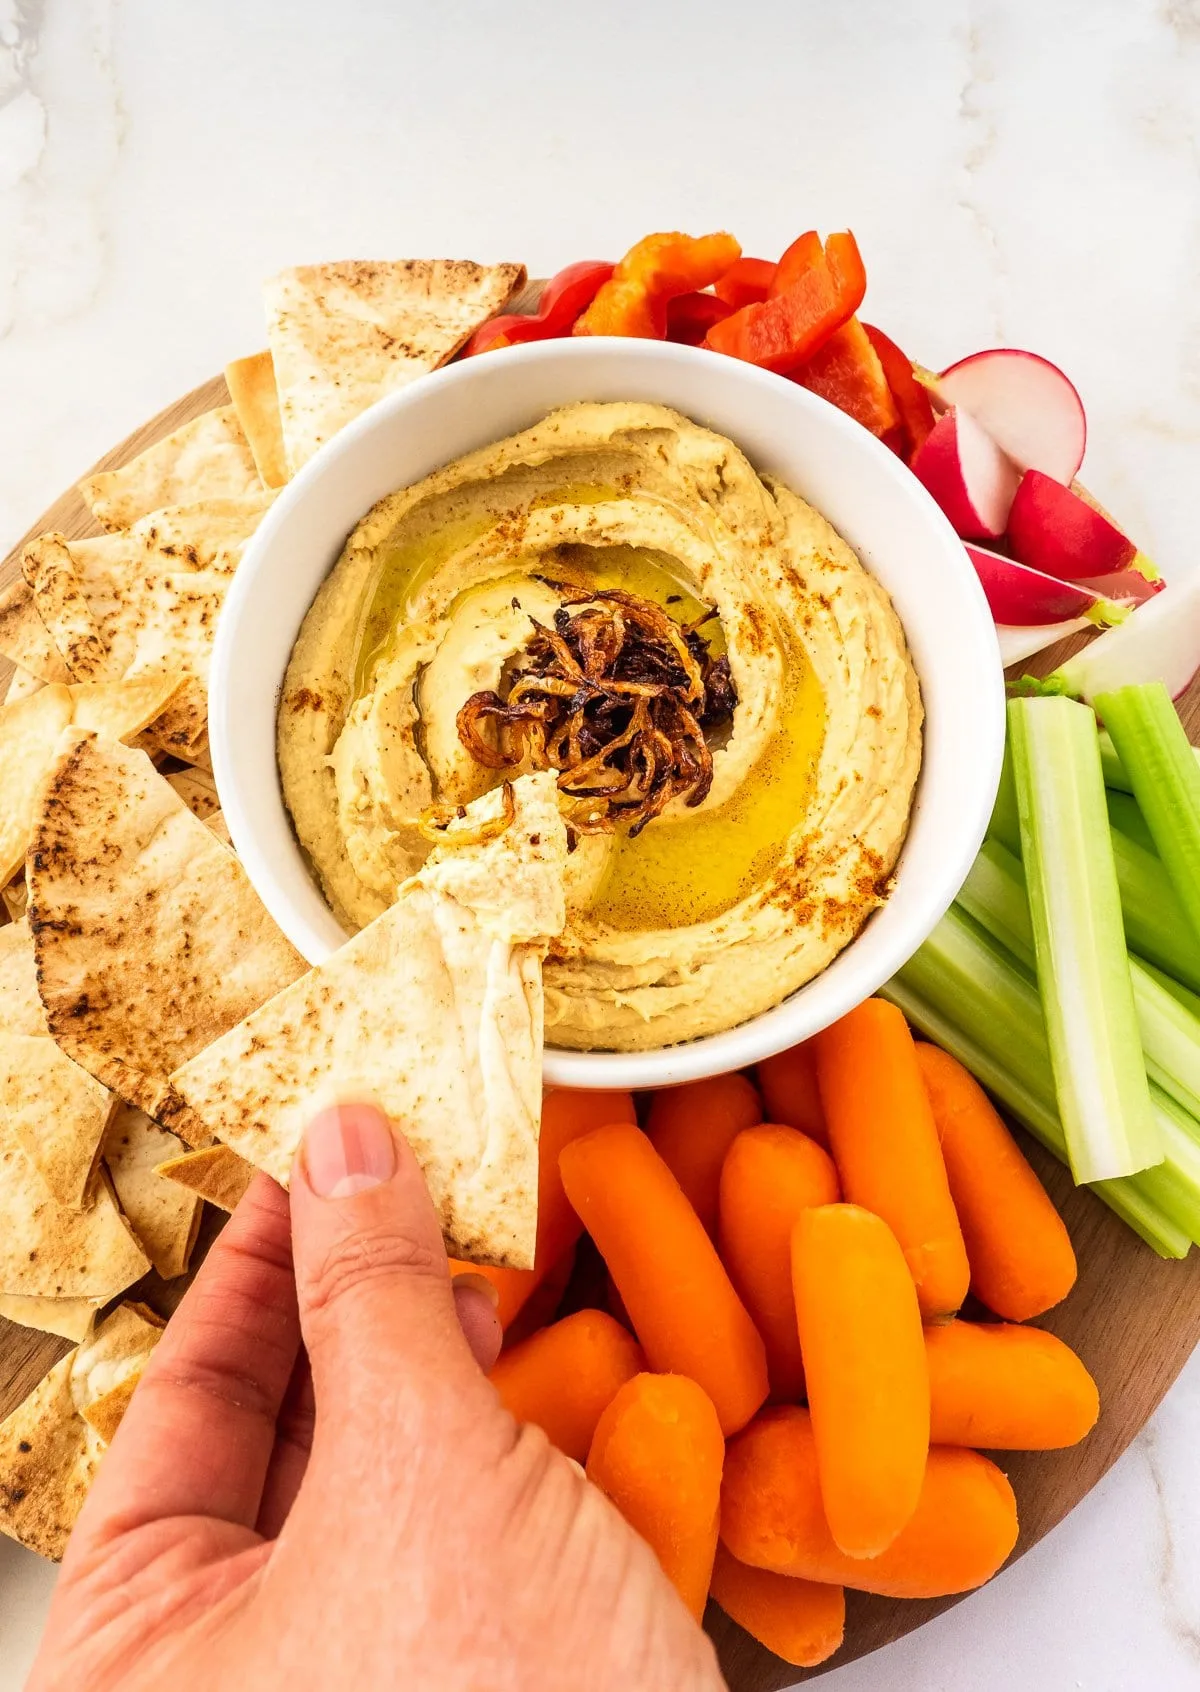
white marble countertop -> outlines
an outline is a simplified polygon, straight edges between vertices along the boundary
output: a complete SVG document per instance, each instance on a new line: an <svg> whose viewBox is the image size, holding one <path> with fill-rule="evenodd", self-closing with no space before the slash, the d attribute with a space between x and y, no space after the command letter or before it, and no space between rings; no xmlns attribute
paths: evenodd
<svg viewBox="0 0 1200 1692"><path fill-rule="evenodd" d="M524 260L536 274L583 256L615 256L649 229L731 227L748 251L774 255L802 227L854 228L868 261L868 316L931 365L991 343L1027 345L1060 362L1079 384L1092 423L1085 478L1171 576L1194 566L1200 420L1200 3L1196 0L868 0L611 0L602 9L543 0L433 7L360 0L0 0L0 537L6 547L102 451L173 397L263 342L257 282L286 264L324 257L453 256ZM1200 1685L1200 1365L1195 1358L1157 1416L1108 1479L1057 1532L982 1593L890 1651L827 1677L830 1692L1182 1691ZM51 1571L0 1540L0 1692L16 1692L33 1651Z"/></svg>

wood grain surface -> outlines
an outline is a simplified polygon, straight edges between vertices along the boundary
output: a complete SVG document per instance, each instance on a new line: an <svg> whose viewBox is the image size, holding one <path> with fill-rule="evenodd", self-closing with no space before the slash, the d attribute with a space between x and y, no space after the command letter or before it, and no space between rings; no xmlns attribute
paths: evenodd
<svg viewBox="0 0 1200 1692"><path fill-rule="evenodd" d="M1148 1419L1200 1339L1200 1250L1181 1263L1161 1261L1087 1191L1073 1188L1068 1172L1022 1134L1022 1144L1068 1224L1080 1264L1079 1282L1065 1303L1040 1323L1078 1350L1099 1384L1103 1411L1098 1426L1081 1446L1060 1453L999 1455L998 1460L1014 1484L1020 1508L1021 1534L1016 1556L1039 1540L1098 1482ZM848 1594L846 1643L823 1668L804 1675L766 1652L710 1604L707 1618L732 1692L774 1692L883 1647L960 1600L898 1601ZM0 1321L0 1417L8 1413L68 1348L66 1342ZM215 378L175 402L107 454L93 469L117 466L192 417L229 399L223 378ZM99 532L74 488L55 502L0 565L0 587L16 573L23 541L47 530L60 530L70 539ZM1180 705L1191 739L1200 741L1200 687L1194 685ZM0 698L10 667L0 660Z"/></svg>

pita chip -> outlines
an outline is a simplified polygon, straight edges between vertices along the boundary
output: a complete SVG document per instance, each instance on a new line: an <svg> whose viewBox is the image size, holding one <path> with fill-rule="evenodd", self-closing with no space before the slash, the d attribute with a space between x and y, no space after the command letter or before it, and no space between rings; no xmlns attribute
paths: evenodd
<svg viewBox="0 0 1200 1692"><path fill-rule="evenodd" d="M171 773L164 778L198 819L206 822L219 808L219 798L214 779L209 772L197 767L191 767Z"/></svg>
<svg viewBox="0 0 1200 1692"><path fill-rule="evenodd" d="M182 1149L178 1138L159 1127L136 1106L120 1103L104 1136L103 1155L120 1207L138 1242L163 1280L170 1280L186 1272L201 1217L201 1198L166 1179L157 1170L158 1165L179 1155Z"/></svg>
<svg viewBox="0 0 1200 1692"><path fill-rule="evenodd" d="M21 867L26 853L41 781L52 762L60 734L71 718L71 697L68 687L56 683L13 705L0 706L0 884L7 884Z"/></svg>
<svg viewBox="0 0 1200 1692"><path fill-rule="evenodd" d="M9 684L3 703L14 704L39 690L47 684L39 677L17 666L13 670L9 680Z"/></svg>
<svg viewBox="0 0 1200 1692"><path fill-rule="evenodd" d="M0 1029L0 1123L13 1136L59 1205L76 1210L86 1206L100 1148L116 1102L110 1091L70 1059L49 1034L16 1034Z"/></svg>
<svg viewBox="0 0 1200 1692"><path fill-rule="evenodd" d="M0 899L11 923L15 923L24 917L27 909L28 889L23 867L12 880L0 889Z"/></svg>
<svg viewBox="0 0 1200 1692"><path fill-rule="evenodd" d="M280 488L289 480L272 355L268 350L232 362L225 367L225 380L241 425L249 443L261 479L268 488Z"/></svg>
<svg viewBox="0 0 1200 1692"><path fill-rule="evenodd" d="M0 1210L6 1221L0 1236L0 1292L41 1298L112 1299L147 1273L149 1263L120 1215L103 1172L97 1182L93 1204L86 1210L67 1209L56 1202L15 1140L6 1137L0 1143Z"/></svg>
<svg viewBox="0 0 1200 1692"><path fill-rule="evenodd" d="M121 538L134 568L154 564L165 570L214 570L231 575L236 568L247 540L254 533L275 495L262 487L255 494L237 498L212 499L158 509L141 518L121 537L100 537L100 542ZM87 542L73 543L83 548Z"/></svg>
<svg viewBox="0 0 1200 1692"><path fill-rule="evenodd" d="M22 575L0 590L0 651L16 665L46 683L70 681L70 674L36 607L32 590Z"/></svg>
<svg viewBox="0 0 1200 1692"><path fill-rule="evenodd" d="M60 1561L93 1479L105 1446L98 1433L77 1413L70 1384L75 1351L63 1358L14 1412L0 1426L0 1531L48 1559Z"/></svg>
<svg viewBox="0 0 1200 1692"><path fill-rule="evenodd" d="M181 685L182 678L177 674L150 672L113 682L76 683L70 687L73 726L112 740L128 740L157 720Z"/></svg>
<svg viewBox="0 0 1200 1692"><path fill-rule="evenodd" d="M564 921L565 835L552 774L525 777L467 807L463 829L400 889L396 903L333 955L174 1073L174 1085L218 1138L286 1186L305 1123L316 1108L347 1098L369 1098L400 1124L422 1167L452 1256L522 1269L531 1266L535 1240L543 1026L541 955ZM503 827L505 795L512 801L512 819Z"/></svg>
<svg viewBox="0 0 1200 1692"><path fill-rule="evenodd" d="M108 1444L111 1440L166 1323L144 1304L126 1302L99 1324L93 1336L80 1345L72 1359L70 1386L76 1412Z"/></svg>
<svg viewBox="0 0 1200 1692"><path fill-rule="evenodd" d="M157 1166L157 1174L227 1212L234 1210L256 1174L255 1168L230 1148L220 1143L168 1159Z"/></svg>
<svg viewBox="0 0 1200 1692"><path fill-rule="evenodd" d="M96 1078L191 1143L205 1143L210 1135L169 1084L168 1074L304 972L305 964L269 917L237 859L197 818L142 752L71 730L43 789L42 806L29 856L30 916L41 994L52 1032L67 1052Z"/></svg>
<svg viewBox="0 0 1200 1692"><path fill-rule="evenodd" d="M88 680L104 674L107 657L107 648L84 597L65 538L56 532L37 537L22 553L22 571L33 594L37 612L73 677Z"/></svg>
<svg viewBox="0 0 1200 1692"><path fill-rule="evenodd" d="M114 530L128 527L139 518L162 507L201 499L242 498L262 490L252 455L233 406L223 406L200 415L117 469L95 473L78 483L81 498L104 528Z"/></svg>
<svg viewBox="0 0 1200 1692"><path fill-rule="evenodd" d="M288 471L292 475L337 431L376 401L447 362L481 323L501 309L526 279L525 267L514 264L486 266L469 261L410 260L402 261L343 261L285 270L265 284L264 296Z"/></svg>
<svg viewBox="0 0 1200 1692"><path fill-rule="evenodd" d="M0 1316L13 1323L56 1335L76 1343L86 1338L104 1300L63 1299L0 1294Z"/></svg>
<svg viewBox="0 0 1200 1692"><path fill-rule="evenodd" d="M22 919L0 927L0 1028L14 1034L49 1034L49 1029L37 987L36 962L28 920Z"/></svg>

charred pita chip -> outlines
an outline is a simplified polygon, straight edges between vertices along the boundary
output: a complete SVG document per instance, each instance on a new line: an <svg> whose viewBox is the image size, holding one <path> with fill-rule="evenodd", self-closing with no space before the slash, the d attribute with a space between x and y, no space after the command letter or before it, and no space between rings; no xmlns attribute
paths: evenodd
<svg viewBox="0 0 1200 1692"><path fill-rule="evenodd" d="M529 776L513 785L513 818L504 831L487 838L500 816L501 793L491 793L467 809L463 827L476 831L478 843L446 849L401 889L396 903L331 957L175 1073L173 1083L218 1138L286 1186L305 1123L317 1107L348 1098L370 1098L400 1124L422 1167L451 1253L458 1258L523 1268L531 1265L535 1240L543 1026L540 960L548 940L564 921L565 838L552 776Z"/></svg>
<svg viewBox="0 0 1200 1692"><path fill-rule="evenodd" d="M411 260L386 262L348 261L298 267L282 272L265 284L264 295L288 470L292 474L348 422L374 402L448 361L479 325L502 307L525 281L525 267L513 264L486 266L469 261Z"/></svg>
<svg viewBox="0 0 1200 1692"><path fill-rule="evenodd" d="M169 1085L169 1073L303 972L305 964L270 918L234 855L199 821L143 753L71 731L43 788L42 808L29 853L30 913L41 995L53 1034L70 1054L97 1079L193 1144L207 1141L208 1132Z"/></svg>
<svg viewBox="0 0 1200 1692"><path fill-rule="evenodd" d="M55 683L19 703L0 707L0 884L7 884L19 869L25 857L41 780L51 764L61 732L71 720L72 701L68 687Z"/></svg>
<svg viewBox="0 0 1200 1692"><path fill-rule="evenodd" d="M143 1304L126 1302L100 1323L92 1337L80 1345L73 1358L70 1376L71 1395L77 1412L100 1436L105 1444L110 1443L134 1390L166 1323Z"/></svg>
<svg viewBox="0 0 1200 1692"><path fill-rule="evenodd" d="M17 1034L0 1029L0 1123L17 1142L59 1205L76 1210L86 1207L100 1148L116 1102L110 1091L68 1057L49 1034Z"/></svg>
<svg viewBox="0 0 1200 1692"><path fill-rule="evenodd" d="M0 1234L0 1292L32 1297L111 1300L145 1274L150 1264L121 1217L102 1171L97 1181L94 1201L88 1210L67 1209L51 1198L40 1175L15 1141L6 1135L0 1142L0 1211L6 1222Z"/></svg>
<svg viewBox="0 0 1200 1692"><path fill-rule="evenodd" d="M28 921L23 919L0 927L0 1027L14 1034L49 1034L49 1029L38 991L34 949Z"/></svg>
<svg viewBox="0 0 1200 1692"><path fill-rule="evenodd" d="M0 652L14 663L45 683L65 682L70 680L70 674L36 608L32 591L22 575L0 590Z"/></svg>
<svg viewBox="0 0 1200 1692"><path fill-rule="evenodd" d="M183 1150L177 1137L162 1129L136 1107L121 1103L114 1114L104 1139L103 1155L120 1207L139 1243L164 1281L186 1273L200 1220L201 1200L157 1173L157 1167Z"/></svg>
<svg viewBox="0 0 1200 1692"><path fill-rule="evenodd" d="M220 1143L171 1158L157 1165L157 1175L186 1189L228 1213L234 1210L255 1176L255 1168L230 1148Z"/></svg>
<svg viewBox="0 0 1200 1692"><path fill-rule="evenodd" d="M255 494L237 499L213 499L174 506L150 512L119 537L107 536L92 545L114 540L122 541L131 569L153 565L167 571L212 570L231 575L236 568L247 540L253 534L275 495L261 487ZM82 550L88 542L72 543Z"/></svg>
<svg viewBox="0 0 1200 1692"><path fill-rule="evenodd" d="M86 1338L104 1300L60 1299L0 1294L0 1316L11 1322L58 1336L77 1343Z"/></svg>
<svg viewBox="0 0 1200 1692"><path fill-rule="evenodd" d="M4 704L14 704L43 688L46 684L41 678L18 666L13 669L9 681L9 685L4 697Z"/></svg>
<svg viewBox="0 0 1200 1692"><path fill-rule="evenodd" d="M73 677L84 680L96 679L104 674L108 657L107 648L84 597L65 538L56 532L37 537L22 553L22 571L33 594L37 612Z"/></svg>
<svg viewBox="0 0 1200 1692"><path fill-rule="evenodd" d="M268 488L280 488L289 480L272 355L269 350L231 362L225 368L225 380L241 425L250 445L260 477Z"/></svg>
<svg viewBox="0 0 1200 1692"><path fill-rule="evenodd" d="M117 469L95 473L78 484L81 497L103 527L112 530L125 528L147 513L190 500L217 498L244 498L262 489L252 455L232 405L203 413Z"/></svg>
<svg viewBox="0 0 1200 1692"><path fill-rule="evenodd" d="M112 740L129 740L159 718L180 686L182 677L164 672L150 672L116 681L74 684L70 689L72 704L72 726Z"/></svg>
<svg viewBox="0 0 1200 1692"><path fill-rule="evenodd" d="M170 773L164 778L198 819L205 822L221 807L214 779L208 771L195 767Z"/></svg>
<svg viewBox="0 0 1200 1692"><path fill-rule="evenodd" d="M74 1351L63 1358L0 1427L0 1531L48 1559L60 1561L105 1449L98 1433L77 1413L70 1386Z"/></svg>

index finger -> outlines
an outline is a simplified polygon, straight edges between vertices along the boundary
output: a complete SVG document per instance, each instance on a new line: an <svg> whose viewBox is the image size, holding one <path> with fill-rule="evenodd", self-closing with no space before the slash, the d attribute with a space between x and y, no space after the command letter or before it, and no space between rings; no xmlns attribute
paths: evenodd
<svg viewBox="0 0 1200 1692"><path fill-rule="evenodd" d="M128 1532L151 1521L192 1514L254 1527L275 1438L276 1420L298 1355L300 1334L291 1254L288 1197L275 1182L259 1174L217 1240L154 1351L81 1516L75 1537L85 1542Z"/></svg>

